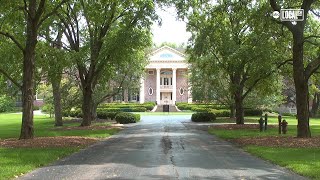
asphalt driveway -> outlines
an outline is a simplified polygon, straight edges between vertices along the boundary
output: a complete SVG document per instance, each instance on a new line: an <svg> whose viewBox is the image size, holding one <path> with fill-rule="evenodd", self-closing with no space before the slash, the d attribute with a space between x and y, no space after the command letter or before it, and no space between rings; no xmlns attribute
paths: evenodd
<svg viewBox="0 0 320 180"><path fill-rule="evenodd" d="M166 115L164 116L143 116L141 122L126 129L111 138L100 142L82 151L48 166L36 170L24 176L20 179L129 179L235 179L302 179L304 178L282 168L252 156L227 142L210 135L206 132L190 126L185 126L182 122L188 122L191 116L185 115L174 116Z"/></svg>

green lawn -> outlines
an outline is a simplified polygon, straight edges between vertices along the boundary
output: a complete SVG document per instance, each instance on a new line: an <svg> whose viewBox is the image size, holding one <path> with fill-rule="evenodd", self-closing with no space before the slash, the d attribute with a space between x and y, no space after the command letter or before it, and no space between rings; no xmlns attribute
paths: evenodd
<svg viewBox="0 0 320 180"><path fill-rule="evenodd" d="M34 127L35 131L34 133L36 137L69 136L76 136L95 137L99 138L108 137L118 132L118 130L116 129L104 130L69 130L67 131L55 130L53 124L54 126L54 119L50 118L46 115L42 115L40 116L34 116ZM13 138L18 138L20 133L21 123L21 114L0 114L0 139ZM65 123L65 126L78 126L81 124L79 123Z"/></svg>
<svg viewBox="0 0 320 180"><path fill-rule="evenodd" d="M78 151L80 149L75 147L57 148L0 148L0 179L6 179L21 175L21 173L26 173L36 168L41 166L46 165L59 159L66 156ZM101 138L108 137L118 132L118 129L98 130L68 130L66 131L54 129L54 119L49 117L45 115L39 116L34 116L35 137L62 136L75 136L94 137ZM18 138L20 133L21 123L21 114L10 114L0 114L0 139L13 138ZM65 123L65 126L79 126L81 123ZM101 125L108 125L108 123L98 124Z"/></svg>
<svg viewBox="0 0 320 180"><path fill-rule="evenodd" d="M262 158L268 160L281 166L285 167L294 171L301 175L309 177L313 179L320 179L320 148L274 148L270 147L252 146L246 146L244 149L250 153Z"/></svg>
<svg viewBox="0 0 320 180"><path fill-rule="evenodd" d="M251 145L243 147L243 148L250 153L272 162L279 165L290 169L304 176L309 177L313 179L320 179L320 148L290 148L284 147L280 148L260 146L254 146ZM259 132L259 129L242 129L234 130L216 129L212 128L208 130L208 132L217 136L224 139L246 138L251 137L253 138L261 136L279 136L278 132L278 128L270 128L265 132ZM297 132L297 120L293 117L284 117L288 123L288 131L286 135L280 135L283 136L296 136ZM310 124L312 136L320 136L320 118L310 118ZM278 122L277 117L269 117L269 124L277 124ZM260 117L248 117L245 119L258 119ZM244 122L248 122L247 120Z"/></svg>
<svg viewBox="0 0 320 180"><path fill-rule="evenodd" d="M67 148L0 148L0 179L10 179L16 177L14 176L19 176L36 168L46 165L79 150L79 148L72 148Z"/></svg>

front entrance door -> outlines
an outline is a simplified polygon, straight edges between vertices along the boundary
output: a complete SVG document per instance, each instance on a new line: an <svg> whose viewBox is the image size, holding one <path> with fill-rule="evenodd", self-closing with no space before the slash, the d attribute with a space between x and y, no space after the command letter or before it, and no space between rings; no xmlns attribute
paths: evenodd
<svg viewBox="0 0 320 180"><path fill-rule="evenodd" d="M168 104L172 104L171 92L162 92L161 95L161 104L164 105Z"/></svg>

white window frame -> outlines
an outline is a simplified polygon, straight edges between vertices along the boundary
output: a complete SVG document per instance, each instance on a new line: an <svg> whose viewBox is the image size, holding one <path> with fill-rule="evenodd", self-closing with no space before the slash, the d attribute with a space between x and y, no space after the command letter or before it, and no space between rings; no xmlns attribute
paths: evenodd
<svg viewBox="0 0 320 180"><path fill-rule="evenodd" d="M179 89L179 93L181 96L184 95L185 91L182 87L180 88ZM181 92L182 89L182 94Z"/></svg>
<svg viewBox="0 0 320 180"><path fill-rule="evenodd" d="M149 87L148 92L149 96L153 95L154 91L153 88ZM150 92L151 89L151 94Z"/></svg>

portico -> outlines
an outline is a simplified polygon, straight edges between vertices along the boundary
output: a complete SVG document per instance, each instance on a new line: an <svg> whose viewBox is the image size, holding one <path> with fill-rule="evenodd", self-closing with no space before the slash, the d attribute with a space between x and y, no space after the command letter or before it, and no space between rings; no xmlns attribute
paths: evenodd
<svg viewBox="0 0 320 180"><path fill-rule="evenodd" d="M186 62L184 54L174 49L167 46L165 46L158 49L150 54L149 64L145 68L146 75L141 78L140 99L140 103L149 102L155 102L159 105L166 104L173 105L177 102L186 102L191 103L192 99L190 91L190 85L188 81L188 66L189 66Z"/></svg>

